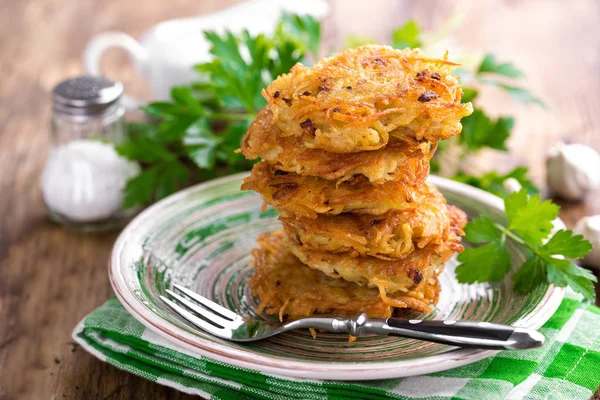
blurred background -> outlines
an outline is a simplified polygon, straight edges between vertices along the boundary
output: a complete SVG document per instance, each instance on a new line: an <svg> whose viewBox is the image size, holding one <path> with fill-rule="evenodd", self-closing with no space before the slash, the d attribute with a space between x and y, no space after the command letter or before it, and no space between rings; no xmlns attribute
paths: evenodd
<svg viewBox="0 0 600 400"><path fill-rule="evenodd" d="M161 21L209 14L243 2L227 0L120 1L116 0L4 0L0 17L0 244L0 397L26 393L28 398L109 398L186 397L173 391L119 371L86 355L68 340L70 330L80 318L112 294L106 275L106 262L116 234L86 235L49 223L43 202L39 182L52 141L50 130L52 89L62 80L88 72L83 65L84 53L91 39L104 32L119 31L139 40ZM392 44L392 32L413 20L433 51L450 50L450 59L462 58L475 69L486 54L493 54L497 63L512 63L521 73L508 76L512 86L526 89L527 93L504 90L481 81L473 84L479 91L476 103L493 120L500 117L514 117L514 126L506 144L507 152L485 147L463 158L448 161L476 177L493 170L501 176L519 166L528 167L528 176L544 195L549 195L546 179L546 158L558 142L582 143L600 152L600 34L600 3L594 0L527 0L453 1L331 0L315 6L321 22L321 56L343 49L349 44L374 41L384 44ZM122 82L126 94L144 103L158 98L156 87L167 84L163 75L149 79L123 49L110 49L100 59L97 70L113 81ZM600 213L599 191L595 191L573 202L555 198L562 207L561 216L570 228L582 217ZM196 49L193 41L173 39L170 46L183 48L177 57L189 58L204 45L200 35ZM237 29L247 23L261 29L261 12L238 15L231 25ZM159 59L150 57L149 64L175 62L176 55ZM127 119L144 120L148 116L129 110ZM46 344L32 353L30 347L36 343ZM1 382L16 382L9 391ZM171 31L158 32L163 40ZM20 379L24 370L29 379Z"/></svg>
<svg viewBox="0 0 600 400"><path fill-rule="evenodd" d="M451 28L441 33L444 40L434 47L441 49L447 44L451 59L464 51L476 57L490 52L500 61L513 63L525 75L517 81L546 104L546 108L515 102L503 91L486 88L480 91L477 102L491 116L507 115L515 118L514 130L507 143L511 152L482 151L469 166L477 170L496 169L505 173L517 165L525 165L537 186L544 190L545 156L558 140L575 141L598 146L597 131L596 90L600 84L597 72L600 59L597 26L600 11L596 2L583 0L566 3L559 1L396 1L376 0L372 2L331 1L328 15L323 18L321 56L343 48L349 35L389 44L391 31L413 19L425 33L433 33L450 24ZM3 74L0 90L3 127L0 146L2 153L2 187L26 186L19 195L19 207L10 210L11 203L4 201L0 204L2 214L20 218L37 210L41 213L36 177L40 175L44 158L50 145L48 126L52 88L60 81L86 72L82 62L84 48L94 36L107 31L121 31L139 39L159 22L211 13L239 3L235 1L171 2L149 1L142 4L125 4L115 1L70 2L62 1L41 1L7 2L7 9L0 17L3 34L0 40L0 67ZM99 70L110 79L124 83L126 93L142 100L151 100L156 97L125 51L113 48L101 57ZM600 205L587 204L586 213L594 213Z"/></svg>

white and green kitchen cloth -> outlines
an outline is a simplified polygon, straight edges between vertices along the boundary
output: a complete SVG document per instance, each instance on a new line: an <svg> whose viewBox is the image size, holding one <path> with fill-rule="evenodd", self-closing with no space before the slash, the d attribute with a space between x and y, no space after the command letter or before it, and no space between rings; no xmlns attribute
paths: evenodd
<svg viewBox="0 0 600 400"><path fill-rule="evenodd" d="M588 399L596 393L600 384L600 308L584 304L569 295L564 299L557 312L540 330L548 340L542 348L520 351L503 351L492 357L451 370L415 377L362 382L309 380L267 375L191 354L147 329L126 311L115 297L110 300L83 319L74 330L73 337L85 349L100 359L126 371L185 392L215 399L456 399Z"/></svg>

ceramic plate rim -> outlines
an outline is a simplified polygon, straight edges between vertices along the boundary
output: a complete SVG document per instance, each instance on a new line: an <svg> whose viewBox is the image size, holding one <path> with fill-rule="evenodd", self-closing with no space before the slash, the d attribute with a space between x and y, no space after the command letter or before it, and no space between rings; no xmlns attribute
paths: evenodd
<svg viewBox="0 0 600 400"><path fill-rule="evenodd" d="M187 196L191 193L234 180L240 180L249 174L244 172L205 182L188 188L166 198L149 207L132 220L122 231L114 244L109 264L109 280L117 297L130 314L146 327L173 343L182 347L198 355L207 357L221 362L271 375L313 379L346 380L367 380L396 378L437 372L469 364L498 353L491 350L463 349L426 357L407 360L363 363L341 363L317 361L298 361L258 354L207 340L189 333L154 313L141 302L128 288L121 270L120 254L129 237L140 223L160 209ZM557 310L564 296L564 289L550 285L539 304L529 314L523 315L515 325L538 330ZM503 201L499 197L468 185L431 175L429 181L439 187L446 188L484 204L496 208L503 209Z"/></svg>

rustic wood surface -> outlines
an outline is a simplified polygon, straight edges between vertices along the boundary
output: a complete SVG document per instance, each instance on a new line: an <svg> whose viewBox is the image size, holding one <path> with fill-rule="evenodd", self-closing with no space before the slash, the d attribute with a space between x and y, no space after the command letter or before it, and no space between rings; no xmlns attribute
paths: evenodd
<svg viewBox="0 0 600 400"><path fill-rule="evenodd" d="M81 54L87 40L97 33L108 30L122 30L138 38L149 27L162 20L211 12L236 1L150 0L139 2L113 0L6 0L0 14L0 271L0 399L182 399L188 396L121 371L97 360L72 342L69 333L80 319L113 295L107 278L106 265L116 234L86 235L68 231L48 221L42 205L38 181L49 144L49 90L61 79L81 73ZM476 165L506 170L517 164L528 165L537 183L543 187L544 155L559 140L585 142L600 150L600 102L597 94L600 89L600 3L594 0L564 2L543 0L452 1L338 1L332 3L334 13L326 20L325 38L328 45L339 45L343 36L349 33L367 35L386 41L392 28L413 17L426 28L436 28L457 11L464 13L464 23L455 34L456 43L477 50L492 50L501 59L512 60L527 73L526 84L548 103L549 109L524 107L493 91L484 93L485 102L496 114L509 113L517 118L516 131L510 142L511 154L485 153L480 156ZM123 54L117 51L109 54L104 63L110 77L124 81L129 92L148 97L148 91ZM582 216L600 212L600 202L597 194L578 204L563 203L561 215L570 227Z"/></svg>

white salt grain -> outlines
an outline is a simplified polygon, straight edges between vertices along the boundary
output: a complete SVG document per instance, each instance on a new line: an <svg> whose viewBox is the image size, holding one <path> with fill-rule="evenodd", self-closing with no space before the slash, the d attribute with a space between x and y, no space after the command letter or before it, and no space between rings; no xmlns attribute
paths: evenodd
<svg viewBox="0 0 600 400"><path fill-rule="evenodd" d="M41 178L42 195L45 202L50 209L76 222L83 222L100 220L108 218L116 214L121 210L123 201L123 189L128 179L140 173L140 166L118 155L113 146L102 142L89 140L75 140L65 145L51 149L47 163Z"/></svg>

